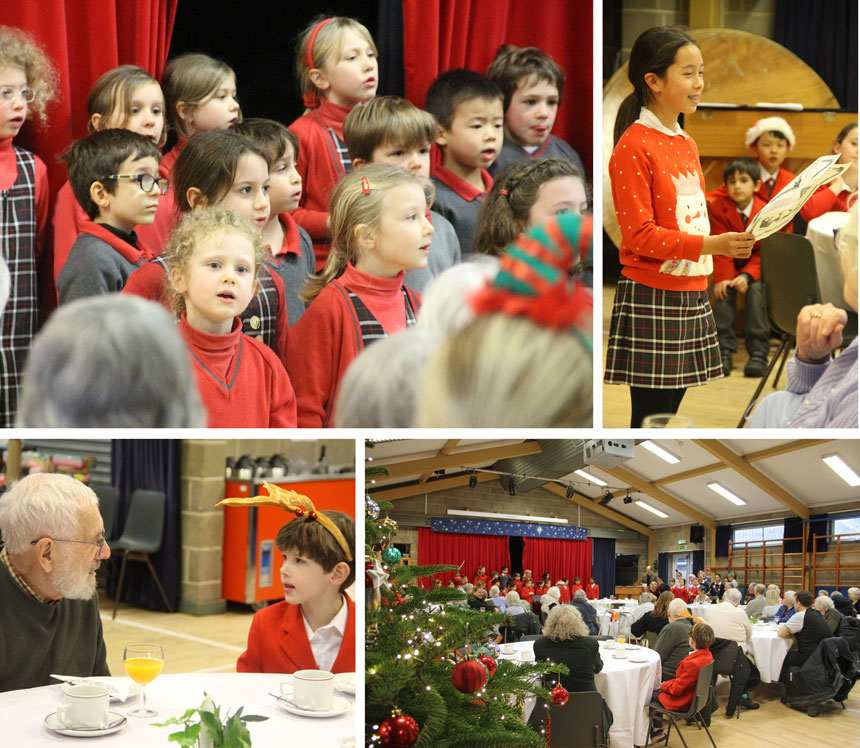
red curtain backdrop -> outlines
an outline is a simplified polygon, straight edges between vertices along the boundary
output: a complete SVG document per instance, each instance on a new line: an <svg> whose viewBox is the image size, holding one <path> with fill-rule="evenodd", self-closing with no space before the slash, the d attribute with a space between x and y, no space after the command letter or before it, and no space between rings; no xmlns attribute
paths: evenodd
<svg viewBox="0 0 860 748"><path fill-rule="evenodd" d="M484 73L502 43L510 43L519 46L536 46L548 53L564 69L566 76L564 95L553 132L571 144L579 154L590 181L592 172L593 5L591 0L544 1L524 0L403 0L404 34L404 68L407 98L418 106L423 107L428 86L440 73L460 66Z"/></svg>
<svg viewBox="0 0 860 748"><path fill-rule="evenodd" d="M576 576L581 577L582 583L586 584L591 573L592 559L592 539L582 540L548 539L540 538L526 538L523 557L523 568L532 570L534 579L538 579L549 570L553 584L561 578L569 578L571 585Z"/></svg>
<svg viewBox="0 0 860 748"><path fill-rule="evenodd" d="M59 97L48 109L49 122L44 128L29 121L15 142L41 156L48 168L52 197L66 180L65 166L57 163L56 157L75 139L86 135L86 101L91 86L101 74L120 64L137 64L160 79L167 57L178 0L22 0L0 3L0 24L21 28L35 38L51 58L60 75Z"/></svg>
<svg viewBox="0 0 860 748"><path fill-rule="evenodd" d="M486 566L488 573L493 570L500 571L502 566L510 566L508 540L507 536L471 535L460 533L450 533L434 532L429 528L419 528L418 557L418 565L435 564L453 564L458 566L464 562L462 569L471 582L479 566ZM454 577L455 573L450 572L438 575L445 585Z"/></svg>

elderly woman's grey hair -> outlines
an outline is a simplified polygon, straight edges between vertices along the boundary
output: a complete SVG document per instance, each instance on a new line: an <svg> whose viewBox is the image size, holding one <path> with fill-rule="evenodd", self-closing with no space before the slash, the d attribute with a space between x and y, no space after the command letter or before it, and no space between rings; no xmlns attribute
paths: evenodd
<svg viewBox="0 0 860 748"><path fill-rule="evenodd" d="M511 607L521 605L521 600L517 592L512 590L506 594L505 599L506 607Z"/></svg>
<svg viewBox="0 0 860 748"><path fill-rule="evenodd" d="M447 269L434 278L422 295L422 305L418 318L417 327L436 331L445 338L461 329L474 319L474 313L470 301L471 296L483 287L497 275L499 263L498 258L487 255L476 255L466 262L455 265Z"/></svg>
<svg viewBox="0 0 860 748"><path fill-rule="evenodd" d="M586 594L584 590L580 589L579 589L574 592L574 598L577 599L586 599Z"/></svg>
<svg viewBox="0 0 860 748"><path fill-rule="evenodd" d="M5 541L7 551L13 555L23 553L29 548L32 540L47 537L61 538L75 535L79 530L81 510L89 506L98 506L98 498L91 489L76 479L61 474L37 473L23 478L12 486L10 490L0 495L0 531Z"/></svg>
<svg viewBox="0 0 860 748"><path fill-rule="evenodd" d="M549 613L543 627L543 635L554 641L561 641L571 639L578 636L589 636L589 631L579 611L573 605L560 605L553 608Z"/></svg>
<svg viewBox="0 0 860 748"><path fill-rule="evenodd" d="M852 601L856 601L860 600L860 588L856 587L850 587L847 591L847 595Z"/></svg>
<svg viewBox="0 0 860 748"><path fill-rule="evenodd" d="M407 428L413 425L420 385L428 359L442 339L435 331L413 327L376 342L362 351L350 365L340 386L335 412L336 426L342 428Z"/></svg>
<svg viewBox="0 0 860 748"><path fill-rule="evenodd" d="M25 366L18 418L20 427L102 427L161 428L204 427L206 422L186 349L172 318L160 305L131 295L111 294L80 299L60 308L35 338Z"/></svg>
<svg viewBox="0 0 860 748"><path fill-rule="evenodd" d="M813 606L823 612L827 611L834 608L834 604L830 597L826 596L817 596L813 603Z"/></svg>
<svg viewBox="0 0 860 748"><path fill-rule="evenodd" d="M639 595L638 600L640 604L646 604L655 600L654 596L649 592L644 592Z"/></svg>
<svg viewBox="0 0 860 748"><path fill-rule="evenodd" d="M490 597L498 597L500 592L498 585L494 585L490 587L489 593Z"/></svg>
<svg viewBox="0 0 860 748"><path fill-rule="evenodd" d="M796 592L791 590L786 590L783 596L786 605L793 607L795 603L796 599Z"/></svg>

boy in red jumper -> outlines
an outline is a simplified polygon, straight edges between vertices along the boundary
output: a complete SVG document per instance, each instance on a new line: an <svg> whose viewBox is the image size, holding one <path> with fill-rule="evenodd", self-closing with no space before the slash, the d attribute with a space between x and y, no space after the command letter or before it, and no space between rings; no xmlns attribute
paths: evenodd
<svg viewBox="0 0 860 748"><path fill-rule="evenodd" d="M749 377L761 377L766 367L770 344L770 331L763 313L761 299L761 266L759 244L755 243L750 258L733 258L716 254L713 259L714 271L713 277L715 302L712 306L718 335L723 373L728 377L732 368L732 356L739 349L734 327L737 310L737 297L740 292L746 295L744 314L744 339L749 358L743 374ZM727 163L723 173L727 195L715 197L708 205L711 236L729 232L743 232L750 221L767 203L757 194L761 186L760 165L751 158L740 158Z"/></svg>
<svg viewBox="0 0 860 748"><path fill-rule="evenodd" d="M293 673L305 669L317 669L338 673L355 673L355 605L344 591L352 584L355 574L354 547L354 520L342 512L315 510L307 498L288 492L283 492L305 500L308 504L289 507L299 515L280 529L276 538L276 546L284 557L280 572L285 600L256 612L252 620L247 647L237 661L237 672Z"/></svg>
<svg viewBox="0 0 860 748"><path fill-rule="evenodd" d="M500 152L503 140L504 114L502 93L496 84L476 72L461 68L443 73L429 86L425 104L426 110L435 117L440 127L436 143L443 155L432 165L431 173L436 189L435 210L451 222L459 238L461 253L464 260L469 258L477 228L479 211L493 180L488 170Z"/></svg>
<svg viewBox="0 0 860 748"><path fill-rule="evenodd" d="M139 224L152 224L159 204L159 197L167 191L167 180L158 177L160 153L156 144L143 135L124 129L111 129L94 133L74 143L63 157L68 163L69 179L74 196L90 220L81 223L81 232L70 250L68 259L59 275L57 284L60 304L95 295L120 292L131 273L144 263L134 230Z"/></svg>

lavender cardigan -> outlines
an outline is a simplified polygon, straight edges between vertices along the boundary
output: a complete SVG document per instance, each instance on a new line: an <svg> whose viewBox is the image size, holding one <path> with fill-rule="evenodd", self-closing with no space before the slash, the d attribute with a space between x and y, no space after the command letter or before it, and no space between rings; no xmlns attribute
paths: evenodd
<svg viewBox="0 0 860 748"><path fill-rule="evenodd" d="M788 362L788 382L786 391L806 395L794 415L785 425L792 428L858 428L858 337L835 359L823 364L808 364L793 358Z"/></svg>

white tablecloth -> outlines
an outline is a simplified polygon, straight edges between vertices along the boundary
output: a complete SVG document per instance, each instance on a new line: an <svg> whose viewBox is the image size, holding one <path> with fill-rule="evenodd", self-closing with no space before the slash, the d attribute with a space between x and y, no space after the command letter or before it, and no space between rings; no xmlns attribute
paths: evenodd
<svg viewBox="0 0 860 748"><path fill-rule="evenodd" d="M638 605L638 601L633 599L612 599L602 598L595 600L587 600L588 604L599 610L605 609L611 606L633 611Z"/></svg>
<svg viewBox="0 0 860 748"><path fill-rule="evenodd" d="M688 610L694 615L702 618L707 622L709 618L709 615L718 604L688 604ZM740 610L745 611L746 606L743 605L738 606Z"/></svg>
<svg viewBox="0 0 860 748"><path fill-rule="evenodd" d="M653 691L661 682L661 659L655 651L640 646L635 650L628 650L628 658L618 659L613 657L614 652L605 647L606 642L600 642L600 654L603 661L603 670L595 676L595 685L613 713L613 722L610 732L613 748L631 748L635 745L643 746L647 740L648 724L648 704ZM533 651L533 640L515 643L516 655L501 655L505 659L516 659L520 651ZM641 655L647 660L643 663L631 662L629 656Z"/></svg>
<svg viewBox="0 0 860 748"><path fill-rule="evenodd" d="M147 687L147 704L158 711L158 716L148 719L129 717L126 726L117 733L95 739L99 747L148 748L155 746L176 746L167 739L178 727L155 728L150 723L181 715L186 709L200 706L205 689L216 704L232 712L240 706L245 706L244 713L270 717L268 721L247 723L255 748L271 748L289 745L319 748L340 748L343 739L355 739L358 719L354 708L344 715L328 718L310 718L295 716L281 709L267 692L278 693L283 676L267 674L218 674L161 675ZM61 696L60 685L0 693L0 743L5 746L31 748L44 745L79 745L76 738L60 735L48 730L44 723L45 717L56 710ZM110 711L122 713L137 706L137 696L126 702L111 702Z"/></svg>
<svg viewBox="0 0 860 748"><path fill-rule="evenodd" d="M841 262L834 240L834 232L843 226L847 222L848 212L829 212L815 218L808 224L806 236L813 246L815 266L823 303L829 302L840 308L847 308L843 293L843 276Z"/></svg>
<svg viewBox="0 0 860 748"><path fill-rule="evenodd" d="M795 641L790 638L779 638L776 630L771 629L769 625L764 627L755 625L753 629L749 649L753 656L760 673L762 683L778 682L783 660Z"/></svg>

